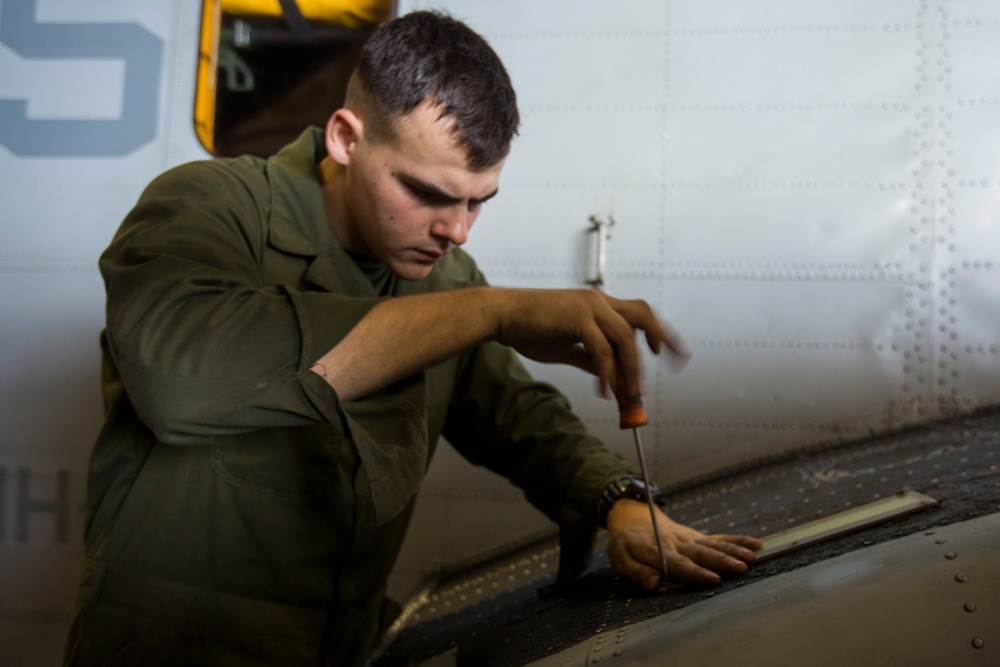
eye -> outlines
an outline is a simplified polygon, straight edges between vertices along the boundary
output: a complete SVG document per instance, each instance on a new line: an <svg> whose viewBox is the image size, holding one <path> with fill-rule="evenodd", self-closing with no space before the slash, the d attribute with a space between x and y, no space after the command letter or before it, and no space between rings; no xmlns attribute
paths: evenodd
<svg viewBox="0 0 1000 667"><path fill-rule="evenodd" d="M417 200L428 205L443 205L451 203L450 199L439 193L428 190L414 184L406 183L406 187L412 196Z"/></svg>

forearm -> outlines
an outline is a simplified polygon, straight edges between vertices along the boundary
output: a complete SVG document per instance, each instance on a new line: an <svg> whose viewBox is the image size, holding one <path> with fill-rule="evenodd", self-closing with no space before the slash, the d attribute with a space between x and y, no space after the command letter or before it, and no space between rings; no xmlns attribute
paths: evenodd
<svg viewBox="0 0 1000 667"><path fill-rule="evenodd" d="M604 388L614 383L616 364L620 364L627 396L641 395L635 331L641 329L651 350L658 354L664 345L683 358L690 354L675 335L668 335L646 302L618 300L593 290L549 290L478 287L388 299L371 310L342 340L315 362L311 369L324 377L344 401L362 397L392 382L492 339L540 361L572 364L598 376Z"/></svg>
<svg viewBox="0 0 1000 667"><path fill-rule="evenodd" d="M335 346L316 361L311 370L321 375L335 389L342 400L353 400L369 394L397 380L422 370L495 337L503 290L485 287L463 289L387 299L376 306Z"/></svg>

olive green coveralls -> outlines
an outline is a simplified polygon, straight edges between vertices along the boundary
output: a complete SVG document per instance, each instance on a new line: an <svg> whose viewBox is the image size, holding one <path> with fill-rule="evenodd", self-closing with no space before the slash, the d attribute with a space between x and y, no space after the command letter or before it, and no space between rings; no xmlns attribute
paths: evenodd
<svg viewBox="0 0 1000 667"><path fill-rule="evenodd" d="M326 155L320 129L313 128L270 160L247 157L196 162L170 170L150 183L99 262L107 286L107 328L102 335L105 423L94 448L89 469L85 552L66 658L67 665L356 665L363 661L399 608L385 597L386 584L412 512L416 493L441 435L471 461L496 471L523 489L528 500L560 525L562 579L585 569L594 537L596 499L605 485L631 467L588 434L556 389L532 380L509 348L488 343L357 401L343 401L310 367L384 297L486 284L471 258L459 249L444 257L424 281L397 280L384 267L349 256L327 226L314 167Z"/></svg>

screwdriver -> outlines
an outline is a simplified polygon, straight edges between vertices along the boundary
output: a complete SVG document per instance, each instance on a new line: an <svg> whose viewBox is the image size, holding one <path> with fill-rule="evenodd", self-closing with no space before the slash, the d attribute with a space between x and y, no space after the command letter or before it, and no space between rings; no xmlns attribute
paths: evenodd
<svg viewBox="0 0 1000 667"><path fill-rule="evenodd" d="M655 504L652 495L651 486L638 427L648 424L648 418L643 406L641 397L626 398L623 378L619 367L616 363L616 389L615 393L619 409L619 425L622 430L631 428L634 436L635 445L645 488L646 499L649 510L660 561L661 570L663 577L661 588L665 586L668 575L667 564L656 519Z"/></svg>

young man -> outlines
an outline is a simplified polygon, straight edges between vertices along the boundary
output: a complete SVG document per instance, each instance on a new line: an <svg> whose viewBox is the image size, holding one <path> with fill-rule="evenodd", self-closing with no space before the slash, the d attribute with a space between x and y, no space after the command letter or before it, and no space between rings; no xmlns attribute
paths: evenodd
<svg viewBox="0 0 1000 667"><path fill-rule="evenodd" d="M597 523L607 521L611 560L622 573L653 589L661 578L647 507L628 497L630 465L589 436L555 389L530 379L513 350L534 358L580 366L609 386L620 363L627 395L639 395L636 328L654 352L687 353L644 302L617 300L593 290L518 290L491 288L461 249L483 203L497 193L501 168L518 123L514 93L499 59L479 36L449 17L419 11L379 28L366 47L343 108L268 161L250 158L192 163L169 171L150 184L100 260L108 291L107 327L102 339L107 420L91 457L86 549L66 664L169 665L354 665L362 661L397 608L385 598L386 582L407 526L419 484L441 435L473 462L488 466L523 488L528 499L561 526L561 578L573 577L584 569ZM659 515L671 577L710 583L745 568L759 542L749 537L705 536Z"/></svg>

